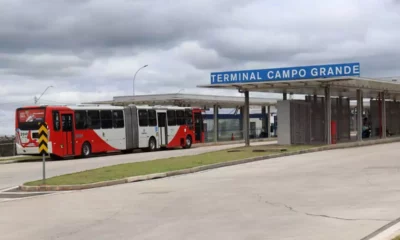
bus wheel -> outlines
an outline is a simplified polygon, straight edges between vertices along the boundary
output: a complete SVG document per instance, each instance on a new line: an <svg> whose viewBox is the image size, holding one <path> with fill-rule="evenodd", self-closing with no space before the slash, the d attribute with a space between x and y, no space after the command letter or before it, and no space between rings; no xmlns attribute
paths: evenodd
<svg viewBox="0 0 400 240"><path fill-rule="evenodd" d="M91 152L91 145L87 142L85 142L82 146L82 155L83 157L87 157L90 156Z"/></svg>
<svg viewBox="0 0 400 240"><path fill-rule="evenodd" d="M152 137L149 139L149 143L148 150L150 151L154 151L156 148L156 141L154 137Z"/></svg>
<svg viewBox="0 0 400 240"><path fill-rule="evenodd" d="M189 134L186 138L185 144L184 148L190 148L192 144L192 138Z"/></svg>

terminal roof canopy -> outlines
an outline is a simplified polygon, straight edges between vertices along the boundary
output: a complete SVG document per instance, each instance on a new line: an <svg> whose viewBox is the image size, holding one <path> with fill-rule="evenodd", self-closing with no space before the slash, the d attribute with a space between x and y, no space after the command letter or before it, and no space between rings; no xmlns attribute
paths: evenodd
<svg viewBox="0 0 400 240"><path fill-rule="evenodd" d="M379 93L384 91L388 94L387 97L400 98L400 84L395 81L388 81L388 80L360 77L359 63L348 63L346 64L322 65L299 67L269 69L211 73L210 80L212 84L197 86L199 87L223 89L233 89L243 91L247 90L259 92L282 93L312 95L324 95L325 87L329 86L331 90L331 96L341 96L345 97L356 98L356 89L363 89L363 98L377 98Z"/></svg>
<svg viewBox="0 0 400 240"><path fill-rule="evenodd" d="M186 94L176 93L174 94L164 94L148 95L126 96L118 96L114 97L112 101L108 101L96 102L94 103L101 104L128 105L128 104L145 105L165 105L186 106L211 108L215 105L226 108L235 108L244 105L244 97L236 96L222 96L210 95L190 94ZM277 103L277 99L261 98L249 98L250 105L257 106L272 106Z"/></svg>

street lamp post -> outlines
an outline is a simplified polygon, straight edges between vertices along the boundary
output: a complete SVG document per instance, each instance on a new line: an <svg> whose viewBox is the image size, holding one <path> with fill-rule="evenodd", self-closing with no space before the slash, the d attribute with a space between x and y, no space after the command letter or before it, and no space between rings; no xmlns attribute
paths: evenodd
<svg viewBox="0 0 400 240"><path fill-rule="evenodd" d="M138 72L143 68L147 67L148 65L147 64L143 66L137 70L134 76L133 81L133 97L135 94L134 89L135 79Z"/></svg>
<svg viewBox="0 0 400 240"><path fill-rule="evenodd" d="M39 100L43 95L49 88L54 87L52 85L50 86L48 86L42 93L39 97L38 99L36 96L34 98L35 106Z"/></svg>

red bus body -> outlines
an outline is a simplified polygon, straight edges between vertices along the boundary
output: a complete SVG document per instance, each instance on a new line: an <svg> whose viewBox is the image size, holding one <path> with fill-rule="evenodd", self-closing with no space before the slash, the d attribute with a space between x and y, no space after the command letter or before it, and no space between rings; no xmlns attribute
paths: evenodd
<svg viewBox="0 0 400 240"><path fill-rule="evenodd" d="M160 107L144 106L80 105L74 106L28 106L16 109L16 147L18 155L38 155L38 127L40 122L46 122L48 126L48 136L49 140L48 147L50 156L58 158L81 156L88 156L93 153L101 153L121 151L126 152L131 152L135 149L146 149L153 150L161 148L173 148L177 147L190 148L193 143L204 143L204 136L202 112L200 108L176 107Z"/></svg>

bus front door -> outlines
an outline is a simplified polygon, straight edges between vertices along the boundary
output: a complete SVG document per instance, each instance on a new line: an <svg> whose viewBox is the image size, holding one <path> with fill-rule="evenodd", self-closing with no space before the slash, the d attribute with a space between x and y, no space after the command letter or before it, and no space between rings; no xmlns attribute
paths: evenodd
<svg viewBox="0 0 400 240"><path fill-rule="evenodd" d="M70 156L74 154L75 153L74 149L74 145L73 143L75 142L73 138L73 115L70 113L61 113L62 127L63 147L62 145L63 151L63 155L66 156Z"/></svg>
<svg viewBox="0 0 400 240"><path fill-rule="evenodd" d="M159 112L157 113L158 125L158 141L161 147L163 147L167 145L168 141L168 134L166 120L166 112Z"/></svg>

